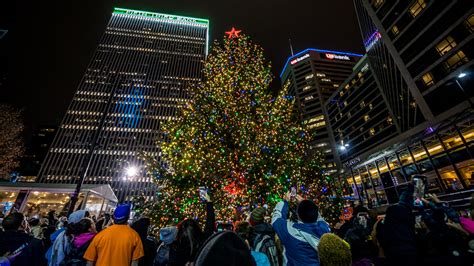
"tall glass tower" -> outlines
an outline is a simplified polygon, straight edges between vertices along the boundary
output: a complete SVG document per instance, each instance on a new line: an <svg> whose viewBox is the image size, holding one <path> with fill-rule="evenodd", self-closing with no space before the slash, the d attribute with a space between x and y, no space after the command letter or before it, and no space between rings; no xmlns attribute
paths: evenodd
<svg viewBox="0 0 474 266"><path fill-rule="evenodd" d="M190 98L186 88L201 80L203 63L208 51L209 21L204 19L125 9L115 8L106 29L81 81L50 149L42 165L38 178L38 182L55 183L75 183L86 168L84 184L110 184L120 200L129 200L134 196L144 193L149 196L153 195L155 188L150 177L145 174L143 163L138 157L140 152L146 152L158 158L160 152L155 143L160 137L160 123L174 119L178 105Z"/></svg>

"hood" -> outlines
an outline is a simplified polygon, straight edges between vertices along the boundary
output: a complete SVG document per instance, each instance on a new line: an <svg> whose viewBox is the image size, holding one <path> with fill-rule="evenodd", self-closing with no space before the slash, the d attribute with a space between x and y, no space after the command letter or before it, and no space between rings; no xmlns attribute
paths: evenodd
<svg viewBox="0 0 474 266"><path fill-rule="evenodd" d="M174 226L169 226L171 227L166 227L161 229L160 232L160 240L164 242L166 244L171 244L176 238L178 231L176 227Z"/></svg>
<svg viewBox="0 0 474 266"><path fill-rule="evenodd" d="M81 247L82 246L93 238L96 234L97 233L84 233L74 237L73 241L73 245L77 248Z"/></svg>
<svg viewBox="0 0 474 266"><path fill-rule="evenodd" d="M272 226L270 224L266 223L261 223L254 226L253 227L255 233L260 234L274 235L274 231Z"/></svg>

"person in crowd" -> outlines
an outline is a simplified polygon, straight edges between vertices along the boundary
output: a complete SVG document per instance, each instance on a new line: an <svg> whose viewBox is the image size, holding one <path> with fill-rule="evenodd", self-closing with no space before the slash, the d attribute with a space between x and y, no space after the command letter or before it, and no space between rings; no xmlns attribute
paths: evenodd
<svg viewBox="0 0 474 266"><path fill-rule="evenodd" d="M64 259L60 264L66 266L84 266L88 263L83 257L92 240L97 233L96 231L95 224L91 218L82 218L80 221L71 225L66 229L66 233L72 240L72 244L69 250L68 250Z"/></svg>
<svg viewBox="0 0 474 266"><path fill-rule="evenodd" d="M399 203L391 206L387 208L386 215L384 221L384 229L382 232L381 245L385 254L387 263L390 265L418 265L416 237L415 234L415 217L412 211L413 210L414 194L414 185L410 183L400 196Z"/></svg>
<svg viewBox="0 0 474 266"><path fill-rule="evenodd" d="M197 256L196 261L190 265L199 266L215 265L236 266L255 266L256 264L251 254L251 252L248 246L238 235L231 231L224 231L213 235L205 241Z"/></svg>
<svg viewBox="0 0 474 266"><path fill-rule="evenodd" d="M277 204L274 209L272 216L272 225L279 238L284 247L283 261L283 265L319 265L319 259L317 250L319 241L323 234L330 232L329 226L320 215L318 207L315 203L309 200L305 200L297 194L296 199L298 204L296 212L298 217L298 222L293 222L287 219L289 211L288 208L288 202L292 200L290 191L285 195L285 199Z"/></svg>
<svg viewBox="0 0 474 266"><path fill-rule="evenodd" d="M48 213L48 224L51 225L56 225L58 221L58 219L56 215L56 211L54 210L50 210Z"/></svg>
<svg viewBox="0 0 474 266"><path fill-rule="evenodd" d="M383 220L378 220L374 225L371 234L371 239L377 251L377 255L372 259L372 264L376 266L381 266L386 265L385 256L381 243L382 242L384 241L382 232L384 228L384 224Z"/></svg>
<svg viewBox="0 0 474 266"><path fill-rule="evenodd" d="M167 266L169 261L169 255L171 247L171 246L176 239L178 231L176 227L177 226L167 226L169 227L165 227L160 230L160 242L154 262L154 266Z"/></svg>
<svg viewBox="0 0 474 266"><path fill-rule="evenodd" d="M45 256L48 261L48 266L57 266L63 261L65 256L71 247L71 239L67 236L65 231L67 227L79 222L81 219L86 218L90 216L89 212L84 210L79 210L74 212L69 215L67 225L53 233L50 238L53 244L47 251Z"/></svg>
<svg viewBox="0 0 474 266"><path fill-rule="evenodd" d="M348 242L351 248L352 260L354 264L361 265L371 265L371 259L377 255L377 250L373 243L370 239L372 228L370 225L372 224L368 212L359 212L352 218L352 227L348 229L343 239Z"/></svg>
<svg viewBox="0 0 474 266"><path fill-rule="evenodd" d="M347 231L353 227L354 225L354 220L358 217L359 213L362 213L364 215L368 214L369 210L363 206L359 204L353 208L352 214L349 220L347 221L343 224L341 226L338 230L337 233L341 238L344 238L347 233ZM372 225L369 223L368 225L370 229Z"/></svg>
<svg viewBox="0 0 474 266"><path fill-rule="evenodd" d="M97 227L97 231L99 232L106 228L111 220L110 214L109 213L105 213L97 222L96 227Z"/></svg>
<svg viewBox="0 0 474 266"><path fill-rule="evenodd" d="M352 258L350 245L345 241L335 234L331 233L325 233L321 238L318 246L318 250L320 261L320 266L348 266L352 265Z"/></svg>
<svg viewBox="0 0 474 266"><path fill-rule="evenodd" d="M2 226L5 231L0 233L0 255L4 256L4 261L8 261L9 265L13 266L34 265L32 266L42 265L46 262L43 257L44 249L41 240L37 239L25 232L28 227L28 223L25 218L24 215L18 212L14 212L5 217L2 222Z"/></svg>
<svg viewBox="0 0 474 266"><path fill-rule="evenodd" d="M41 227L40 220L37 216L35 216L28 220L30 227L30 234L34 237L41 240L42 238L43 240L43 227Z"/></svg>
<svg viewBox="0 0 474 266"><path fill-rule="evenodd" d="M193 219L186 219L178 224L178 228L177 239L170 250L169 257L169 265L185 265L186 263L194 261L197 253L203 242L214 233L214 229L215 217L213 205L209 194L205 192L206 212L206 220L204 232L201 229L197 221Z"/></svg>
<svg viewBox="0 0 474 266"><path fill-rule="evenodd" d="M267 256L272 266L276 266L280 265L279 254L276 244L275 239L275 233L271 225L265 222L264 219L267 209L263 207L258 207L252 211L249 218L249 222L253 229L253 233L251 238L248 240L250 241L252 250L263 253Z"/></svg>
<svg viewBox="0 0 474 266"><path fill-rule="evenodd" d="M251 251L251 254L256 263L257 266L270 266L270 263L266 254L264 253L253 250L252 249L250 245L252 233L252 228L248 222L240 222L236 224L235 233L236 233L246 242L249 247Z"/></svg>
<svg viewBox="0 0 474 266"><path fill-rule="evenodd" d="M156 240L148 235L149 228L151 223L150 218L146 217L142 217L133 223L131 227L137 232L141 239L144 250L144 255L139 261L139 266L152 266L156 255L158 246Z"/></svg>
<svg viewBox="0 0 474 266"><path fill-rule="evenodd" d="M131 207L128 203L117 207L114 212L114 225L111 226L105 229L95 236L83 257L88 261L88 265L104 266L109 265L115 265L119 266L124 265L138 265L138 260L144 256L144 252L142 243L140 237L137 232L129 227L128 222L130 215Z"/></svg>

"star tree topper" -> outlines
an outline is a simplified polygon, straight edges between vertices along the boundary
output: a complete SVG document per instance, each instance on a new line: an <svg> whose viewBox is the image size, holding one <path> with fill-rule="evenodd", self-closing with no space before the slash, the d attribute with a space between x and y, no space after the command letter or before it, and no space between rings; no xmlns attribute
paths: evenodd
<svg viewBox="0 0 474 266"><path fill-rule="evenodd" d="M241 31L242 30L236 30L233 26L231 30L231 31L224 32L228 35L229 40L230 39L239 37L239 35Z"/></svg>

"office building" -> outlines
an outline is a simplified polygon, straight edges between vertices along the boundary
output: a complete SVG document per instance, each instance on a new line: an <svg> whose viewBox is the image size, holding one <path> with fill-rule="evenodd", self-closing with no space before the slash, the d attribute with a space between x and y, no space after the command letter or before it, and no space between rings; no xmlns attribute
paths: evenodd
<svg viewBox="0 0 474 266"><path fill-rule="evenodd" d="M473 35L474 15L471 1L434 1L416 0L410 1L354 0L355 7L367 56L368 65L379 88L397 132L395 136L373 142L363 151L348 152L341 157L345 177L352 186L357 197L368 203L381 204L397 202L401 190L410 180L412 174L423 174L428 176L430 192L448 192L466 189L474 186L473 180L474 164L472 147L474 135L472 105L474 93Z"/></svg>
<svg viewBox="0 0 474 266"><path fill-rule="evenodd" d="M190 98L187 92L188 86L199 81L202 77L203 62L208 52L209 21L204 19L125 9L115 8L103 35L80 83L39 173L39 181L50 183L75 183L87 168L84 184L110 184L120 201L127 201L136 195L153 196L156 189L152 182L153 177L146 175L143 164L139 157L142 151L159 159L159 150L155 143L160 137L160 123L174 119L178 105Z"/></svg>
<svg viewBox="0 0 474 266"><path fill-rule="evenodd" d="M283 86L288 85L288 94L295 97L295 108L299 111L302 121L307 124L312 135L311 147L323 151L325 154L326 159L324 167L328 173L334 172L336 168L336 161L334 157L335 151L331 148L327 125L328 121L323 110L324 104L329 97L333 94L352 72L352 68L360 58L362 56L358 54L336 51L315 49L309 48L292 56L288 59L280 76Z"/></svg>

